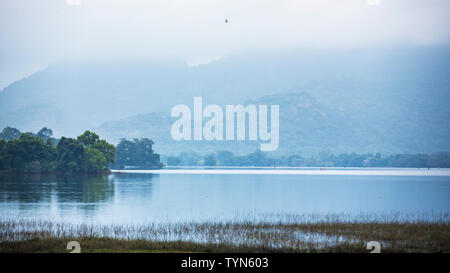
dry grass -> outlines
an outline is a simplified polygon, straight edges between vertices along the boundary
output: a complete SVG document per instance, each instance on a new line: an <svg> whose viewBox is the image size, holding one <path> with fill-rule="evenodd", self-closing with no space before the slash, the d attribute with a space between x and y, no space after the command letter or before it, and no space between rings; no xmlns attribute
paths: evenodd
<svg viewBox="0 0 450 273"><path fill-rule="evenodd" d="M432 221L422 220L408 222L391 219L381 222L369 221L365 222L349 221L333 217L325 221L307 222L298 221L278 222L237 222L171 223L136 225L89 225L85 224L75 225L42 221L22 220L0 221L0 252L69 252L65 248L67 243L72 240L79 241L83 252L367 252L365 246L368 241L380 241L383 252L450 252L450 232L448 214Z"/></svg>

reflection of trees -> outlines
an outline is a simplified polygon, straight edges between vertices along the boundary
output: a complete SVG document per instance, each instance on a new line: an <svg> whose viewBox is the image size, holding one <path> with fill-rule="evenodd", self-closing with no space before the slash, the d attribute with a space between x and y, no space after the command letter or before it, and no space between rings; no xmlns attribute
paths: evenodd
<svg viewBox="0 0 450 273"><path fill-rule="evenodd" d="M19 174L2 174L0 177L0 202L10 202L29 203L50 202L53 188L54 188L56 180L52 176Z"/></svg>
<svg viewBox="0 0 450 273"><path fill-rule="evenodd" d="M153 180L158 179L159 175L152 174L128 173L118 173L112 175L112 179L114 179L115 183L115 190L118 195L123 199L128 200L149 200L152 194Z"/></svg>
<svg viewBox="0 0 450 273"><path fill-rule="evenodd" d="M89 175L36 175L14 174L5 174L0 176L0 202L38 203L45 202L51 202L53 194L56 196L58 202L85 203L93 203L106 202L112 199L114 192L114 181L105 176Z"/></svg>
<svg viewBox="0 0 450 273"><path fill-rule="evenodd" d="M104 209L109 213L109 206L116 202L120 203L119 206L127 206L135 204L145 204L149 201L151 197L154 180L158 180L159 175L147 174L114 174L107 176L83 175L30 175L6 174L0 176L0 203L17 203L19 211L14 212L18 217L22 210L25 215L42 215L46 217L59 216L91 218L94 220L99 216L98 211ZM113 217L121 215L112 215L102 214L102 217Z"/></svg>
<svg viewBox="0 0 450 273"><path fill-rule="evenodd" d="M69 202L72 203L98 203L111 201L114 194L114 182L105 176L97 175L64 175L62 176L58 176L58 182L56 183L56 187L58 202L63 203Z"/></svg>

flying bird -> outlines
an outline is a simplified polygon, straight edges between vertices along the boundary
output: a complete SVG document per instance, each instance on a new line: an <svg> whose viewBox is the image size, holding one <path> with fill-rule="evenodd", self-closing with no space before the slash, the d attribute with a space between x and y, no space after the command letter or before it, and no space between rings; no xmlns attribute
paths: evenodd
<svg viewBox="0 0 450 273"><path fill-rule="evenodd" d="M228 19L225 19L225 23L228 23Z"/></svg>

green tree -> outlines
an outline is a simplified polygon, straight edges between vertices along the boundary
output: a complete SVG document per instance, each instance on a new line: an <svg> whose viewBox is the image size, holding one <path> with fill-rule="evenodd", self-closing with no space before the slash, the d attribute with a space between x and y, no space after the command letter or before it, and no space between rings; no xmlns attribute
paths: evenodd
<svg viewBox="0 0 450 273"><path fill-rule="evenodd" d="M83 134L77 137L77 140L82 144L87 147L91 147L97 143L100 139L98 135L96 133L86 130Z"/></svg>
<svg viewBox="0 0 450 273"><path fill-rule="evenodd" d="M126 139L122 139L119 143L116 148L116 154L115 165L116 167L129 166L136 166L152 168L160 168L164 165L160 161L160 155L155 153L152 148L154 142L147 138L142 138L140 139L134 139L131 141Z"/></svg>
<svg viewBox="0 0 450 273"><path fill-rule="evenodd" d="M38 137L45 141L46 141L52 137L53 135L53 131L50 129L46 127L43 127L37 134Z"/></svg>
<svg viewBox="0 0 450 273"><path fill-rule="evenodd" d="M211 154L207 155L204 159L204 166L217 166L217 161L214 156L213 154Z"/></svg>
<svg viewBox="0 0 450 273"><path fill-rule="evenodd" d="M180 166L182 162L180 158L175 156L169 156L167 159L167 165L172 166Z"/></svg>
<svg viewBox="0 0 450 273"><path fill-rule="evenodd" d="M15 138L18 129L7 127L1 133L8 141L0 139L0 170L6 170L28 172L54 171L55 170L62 172L101 172L106 171L109 163L114 163L115 153L115 147L104 140L102 140L93 132L87 131L76 139L63 137L59 140L52 138L52 130L45 127L40 130L38 134L28 133L21 134L19 138Z"/></svg>
<svg viewBox="0 0 450 273"><path fill-rule="evenodd" d="M287 161L290 167L295 167L302 166L303 162L304 164L304 160L301 156L297 155L293 155L288 157Z"/></svg>
<svg viewBox="0 0 450 273"><path fill-rule="evenodd" d="M107 142L105 141L107 140L98 140L95 144L90 147L93 148L97 150L102 153L106 160L106 164L110 164L109 163L113 164L115 159L116 149L114 145Z"/></svg>
<svg viewBox="0 0 450 273"><path fill-rule="evenodd" d="M84 167L83 161L85 158L83 145L75 139L71 138L62 137L58 143L56 149L57 153L57 157L56 166L59 171L66 171L75 172L86 171Z"/></svg>
<svg viewBox="0 0 450 273"><path fill-rule="evenodd" d="M228 151L221 151L217 153L217 158L219 162L219 165L224 166L235 166L236 164L236 158L232 152Z"/></svg>
<svg viewBox="0 0 450 273"><path fill-rule="evenodd" d="M102 153L107 163L114 163L115 158L116 148L105 140L101 139L100 138L96 133L88 131L85 131L82 135L78 136L77 139L81 144L88 148L92 148L97 150Z"/></svg>
<svg viewBox="0 0 450 273"><path fill-rule="evenodd" d="M9 163L13 170L27 171L47 171L53 169L52 165L54 158L54 153L53 146L43 142L40 138L28 135L29 134L23 134L17 139L13 139L7 143L7 155L9 158Z"/></svg>
<svg viewBox="0 0 450 273"><path fill-rule="evenodd" d="M83 168L85 171L90 172L101 172L107 169L107 161L104 155L99 150L91 148L85 148L84 153L84 162L85 166Z"/></svg>
<svg viewBox="0 0 450 273"><path fill-rule="evenodd" d="M270 166L273 164L273 160L266 157L266 154L262 152L262 151L258 149L258 150L243 157L241 157L241 165L244 166Z"/></svg>
<svg viewBox="0 0 450 273"><path fill-rule="evenodd" d="M0 134L0 139L3 139L7 141L15 139L20 137L21 133L18 129L14 128L7 126L9 127L4 128Z"/></svg>
<svg viewBox="0 0 450 273"><path fill-rule="evenodd" d="M0 170L6 170L10 167L9 166L7 151L7 143L5 140L1 139L0 140Z"/></svg>
<svg viewBox="0 0 450 273"><path fill-rule="evenodd" d="M201 164L201 159L202 161L203 157L197 153L192 151L188 151L190 152L183 152L178 155L185 166L197 166Z"/></svg>

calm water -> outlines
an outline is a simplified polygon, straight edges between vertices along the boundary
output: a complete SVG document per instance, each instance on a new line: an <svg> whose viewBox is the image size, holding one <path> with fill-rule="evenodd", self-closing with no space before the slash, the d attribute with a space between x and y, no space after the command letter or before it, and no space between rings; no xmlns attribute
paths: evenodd
<svg viewBox="0 0 450 273"><path fill-rule="evenodd" d="M265 219L271 216L293 214L309 214L322 215L337 214L356 215L363 214L380 215L399 213L403 215L411 214L450 213L450 177L445 175L432 176L428 175L355 175L273 174L259 174L252 171L248 173L225 174L221 173L115 173L106 177L90 176L28 176L6 175L0 176L0 220L11 219L38 219L63 221L77 223L81 222L100 223L134 223L192 221L242 219Z"/></svg>

